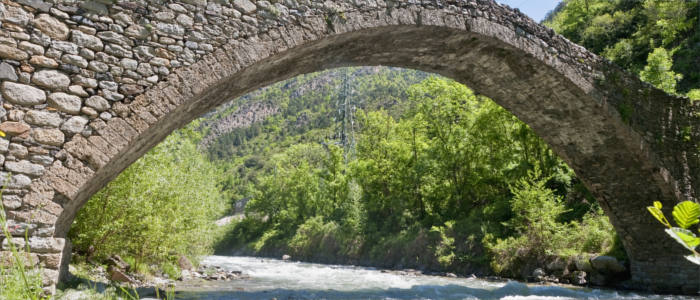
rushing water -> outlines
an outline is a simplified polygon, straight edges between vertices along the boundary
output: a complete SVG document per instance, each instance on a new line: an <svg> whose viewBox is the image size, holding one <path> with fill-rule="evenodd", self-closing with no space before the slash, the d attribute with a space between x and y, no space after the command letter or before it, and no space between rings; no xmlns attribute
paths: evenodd
<svg viewBox="0 0 700 300"><path fill-rule="evenodd" d="M251 277L227 282L190 282L179 288L176 299L275 299L279 300L288 299L700 299L693 297L676 297L644 294L611 290L520 283L515 281L507 282L494 282L473 278L455 278L421 275L402 275L395 272L384 272L371 268L303 263L251 257L235 257L209 256L202 263L209 266L219 266L227 270L238 270Z"/></svg>

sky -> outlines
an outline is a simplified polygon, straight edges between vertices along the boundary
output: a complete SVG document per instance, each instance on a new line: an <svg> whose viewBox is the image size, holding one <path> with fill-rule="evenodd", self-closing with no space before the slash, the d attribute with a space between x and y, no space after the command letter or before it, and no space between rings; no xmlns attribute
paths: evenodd
<svg viewBox="0 0 700 300"><path fill-rule="evenodd" d="M496 0L498 3L505 4L513 8L517 8L524 13L536 21L539 22L544 18L547 12L555 8L556 6L561 0Z"/></svg>

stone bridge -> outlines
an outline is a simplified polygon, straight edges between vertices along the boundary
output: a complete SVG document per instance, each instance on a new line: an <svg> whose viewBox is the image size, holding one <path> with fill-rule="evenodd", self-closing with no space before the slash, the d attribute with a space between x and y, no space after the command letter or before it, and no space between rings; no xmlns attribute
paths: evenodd
<svg viewBox="0 0 700 300"><path fill-rule="evenodd" d="M533 128L572 167L601 204L622 239L631 261L632 281L637 287L657 291L696 293L700 288L700 270L682 257L686 252L664 235L662 229L644 208L657 199L668 208L680 201L700 199L700 103L672 96L643 83L628 73L536 23L518 11L484 0L347 0L325 1L300 0L268 1L236 0L0 0L0 89L2 100L0 129L9 135L0 141L0 162L4 187L2 199L15 240L24 245L22 235L28 232L33 264L42 264L46 289L51 292L70 258L66 234L81 206L111 179L173 131L218 105L266 85L304 73L345 66L382 65L417 69L450 77L495 100Z"/></svg>

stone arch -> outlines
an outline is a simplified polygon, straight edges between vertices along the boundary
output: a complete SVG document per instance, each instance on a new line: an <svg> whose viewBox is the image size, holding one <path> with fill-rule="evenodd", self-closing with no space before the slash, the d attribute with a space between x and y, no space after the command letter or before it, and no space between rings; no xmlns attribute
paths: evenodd
<svg viewBox="0 0 700 300"><path fill-rule="evenodd" d="M2 78L2 96L12 104L9 121L0 124L0 129L11 129L11 147L32 147L49 158L43 163L8 154L2 170L16 174L6 185L11 187L2 201L14 201L8 212L9 219L30 231L30 245L44 266L47 287L58 281L60 264L66 265L69 254L64 237L79 208L97 191L169 133L221 103L261 87L301 74L341 66L382 65L419 69L452 78L495 100L530 126L572 167L601 204L621 237L631 259L632 281L640 288L660 291L697 292L699 269L683 259L684 250L670 241L644 208L656 199L669 207L682 200L700 198L700 129L700 105L663 93L515 11L490 1L423 1L419 3L345 0L341 1L286 1L284 5L262 1L234 0L230 5L208 0L157 1L122 1L109 5L89 1L75 4L71 1L42 2L22 0L15 5L2 5L3 25L12 29L15 49L0 45L0 57L7 61L15 78ZM32 91L32 99L15 94L15 84ZM55 108L61 127L51 125ZM43 45L45 52L33 48L33 44ZM28 34L29 45L21 38Z"/></svg>

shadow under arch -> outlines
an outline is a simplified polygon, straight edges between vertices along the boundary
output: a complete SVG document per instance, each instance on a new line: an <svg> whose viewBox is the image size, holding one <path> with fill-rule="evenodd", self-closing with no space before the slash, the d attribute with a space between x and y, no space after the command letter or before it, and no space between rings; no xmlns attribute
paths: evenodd
<svg viewBox="0 0 700 300"><path fill-rule="evenodd" d="M363 12L346 13L345 20L329 28L324 18L310 18L307 23L292 25L228 44L191 66L180 68L130 103L127 114L112 119L96 132L113 147L112 153L100 153L90 140L77 135L64 147L78 165L84 162L95 172L84 172L72 189L53 186L61 194L63 210L56 222L55 237L64 238L78 211L90 197L129 165L173 131L222 103L267 85L299 75L336 67L378 65L416 69L449 77L492 99L530 126L573 169L598 200L620 235L631 260L633 280L640 283L640 288L668 291L698 291L698 268L685 261L682 248L672 243L644 209L653 201L661 200L667 208L685 198L697 197L697 192L683 190L675 178L677 166L667 166L669 152L657 151L646 140L639 128L647 128L643 119L657 111L639 109L630 123L615 107L621 87L602 82L601 78L618 76L644 106L652 102L659 103L659 111L679 109L679 100L647 86L580 47L535 25L531 28L509 27L480 18L469 19L457 14L397 9L383 17ZM49 182L66 168L54 164L42 178Z"/></svg>

